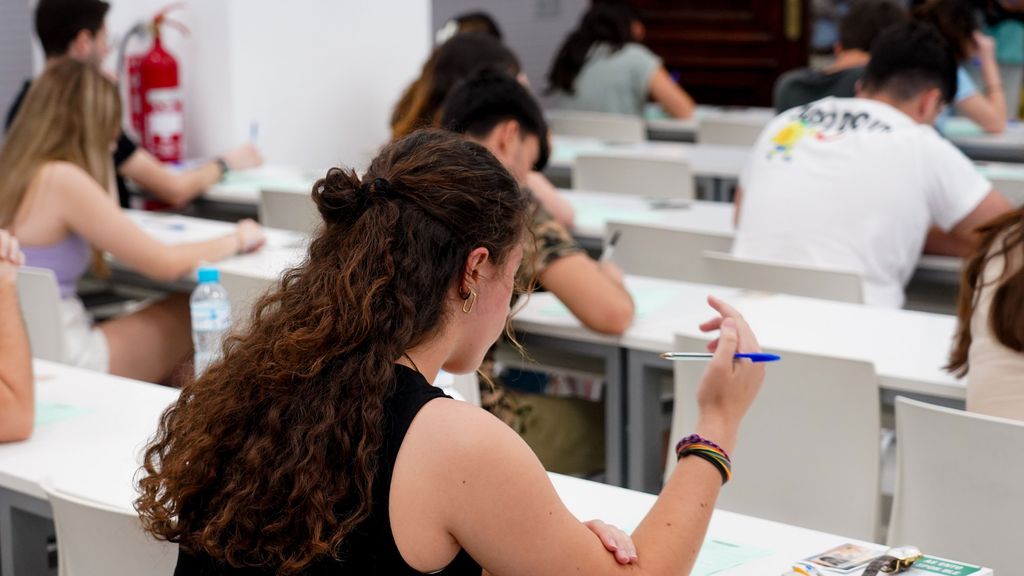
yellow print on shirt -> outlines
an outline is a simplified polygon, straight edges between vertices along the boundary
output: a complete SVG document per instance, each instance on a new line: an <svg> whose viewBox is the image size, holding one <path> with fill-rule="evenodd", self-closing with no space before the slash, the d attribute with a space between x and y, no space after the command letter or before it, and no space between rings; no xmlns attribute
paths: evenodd
<svg viewBox="0 0 1024 576"><path fill-rule="evenodd" d="M805 137L812 137L819 140L823 140L822 131L817 128L811 128L804 120L794 120L785 125L781 130L772 137L771 141L773 145L767 156L770 159L777 155L782 155L783 159L787 160L791 160L793 150L796 144Z"/></svg>

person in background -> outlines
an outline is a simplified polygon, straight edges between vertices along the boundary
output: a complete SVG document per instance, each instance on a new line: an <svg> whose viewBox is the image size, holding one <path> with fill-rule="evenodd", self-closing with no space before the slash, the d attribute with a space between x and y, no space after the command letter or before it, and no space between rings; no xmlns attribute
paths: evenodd
<svg viewBox="0 0 1024 576"><path fill-rule="evenodd" d="M526 79L522 74L518 58L503 44L492 36L477 31L458 35L436 48L422 69L421 76L409 86L396 106L392 119L392 139L398 139L418 129L429 127L440 127L440 118L444 101L451 89L477 69L491 67L503 70L514 76L521 83L526 84ZM551 213L555 220L567 228L572 228L574 220L574 208L538 170L534 168L524 180L537 200ZM546 138L541 141L541 159L549 156L549 143Z"/></svg>
<svg viewBox="0 0 1024 576"><path fill-rule="evenodd" d="M993 38L995 43L995 53L1003 86L1008 117L1012 119L1018 118L1020 114L1022 84L1024 84L1024 3L1020 0L979 0L985 19L985 34Z"/></svg>
<svg viewBox="0 0 1024 576"><path fill-rule="evenodd" d="M352 170L331 169L314 187L313 198L325 222L311 242L307 258L257 303L251 327L227 341L224 358L183 389L179 399L162 415L156 436L145 451L136 507L146 530L156 538L178 544L177 576L267 576L281 574L438 574L446 576L493 574L567 575L688 574L695 562L719 493L732 471L728 453L734 449L742 420L763 384L764 366L733 358L736 352L758 352L758 340L738 312L719 300L708 299L720 315L700 328L720 332L695 399L699 412L695 433L682 444L680 462L629 543L609 546L565 507L538 459L514 432L479 407L449 399L431 383L442 369L455 374L472 372L507 325L531 203L508 171L483 147L441 130L424 130L386 146L360 179Z"/></svg>
<svg viewBox="0 0 1024 576"><path fill-rule="evenodd" d="M19 441L30 437L34 420L34 380L28 336L22 320L17 291L17 269L24 264L25 258L15 237L5 230L0 229L0 442Z"/></svg>
<svg viewBox="0 0 1024 576"><path fill-rule="evenodd" d="M209 187L221 180L227 171L251 168L262 164L262 159L258 151L249 144L228 152L214 160L188 170L171 170L146 150L140 147L122 130L118 136L112 159L116 170L119 201L123 207L129 207L129 191L123 179L127 178L158 200L174 207L181 207L189 203ZM102 0L39 0L35 13L36 31L45 53L47 67L66 56L86 62L99 69L109 51L108 34L104 21L110 5ZM26 81L10 107L5 120L5 128L9 130L30 88L31 81Z"/></svg>
<svg viewBox="0 0 1024 576"><path fill-rule="evenodd" d="M1011 209L1011 205L977 170L974 164L930 126L955 92L957 64L951 47L931 25L912 21L886 30L876 41L856 99L827 98L782 114L770 122L759 138L741 175L736 198L737 232L732 251L736 256L853 271L863 278L865 303L898 308L904 303L904 290L924 249L931 253L965 256L976 246L974 228Z"/></svg>
<svg viewBox="0 0 1024 576"><path fill-rule="evenodd" d="M532 211L531 228L524 251L524 261L517 273L517 284L525 286L537 284L555 295L587 327L600 333L621 334L632 324L634 303L624 284L622 271L611 261L596 262L575 242L567 230L555 221L546 210L535 202ZM541 109L530 93L511 76L500 70L482 68L455 87L445 101L441 125L485 147L523 184L539 154L540 142L546 137L547 129ZM518 431L537 454L546 469L566 473L589 474L604 467L604 457L592 438L603 437L604 415L602 404L586 399L527 393L513 382L502 380L500 384L482 389L483 406ZM482 369L490 381L498 382L490 357Z"/></svg>
<svg viewBox="0 0 1024 576"><path fill-rule="evenodd" d="M548 93L556 95L559 109L644 116L647 100L654 99L670 117L690 118L696 108L693 99L672 79L659 58L643 45L644 28L636 10L623 0L594 2L594 4L584 15L579 25L567 38L558 51L548 74Z"/></svg>
<svg viewBox="0 0 1024 576"><path fill-rule="evenodd" d="M782 112L830 96L849 98L855 96L856 86L869 60L871 47L878 34L887 27L905 21L908 13L896 0L856 0L839 22L838 31L839 37L834 47L835 61L828 67L822 70L803 68L784 73L777 81L774 90L774 103L777 111Z"/></svg>
<svg viewBox="0 0 1024 576"><path fill-rule="evenodd" d="M979 228L981 243L963 271L958 311L958 329L948 369L960 377L967 376L967 410L995 416L1024 420L1024 208L1019 208Z"/></svg>
<svg viewBox="0 0 1024 576"><path fill-rule="evenodd" d="M1008 118L1004 90L996 57L993 39L982 34L973 8L967 0L929 0L913 9L914 17L935 27L951 46L959 66L957 70L957 89L952 103L957 114L971 120L987 133L1000 133L1005 130ZM982 82L980 91L967 67L974 65L975 60L978 65Z"/></svg>
<svg viewBox="0 0 1024 576"><path fill-rule="evenodd" d="M32 85L0 151L0 225L18 237L29 265L53 270L60 286L64 363L150 382L164 382L191 350L188 298L184 295L173 296L125 316L94 325L76 294L76 282L85 274L95 251L109 252L124 265L156 280L176 281L204 261L213 261L258 248L264 241L263 231L254 221L241 221L233 233L205 242L166 246L139 228L114 201L112 194L113 178L109 153L120 131L120 102L115 84L92 65L71 58L52 62Z"/></svg>
<svg viewBox="0 0 1024 576"><path fill-rule="evenodd" d="M491 36L499 41L503 41L503 35L496 21L488 13L481 11L474 11L461 14L452 18L446 22L436 34L436 44L442 44L458 34L480 32Z"/></svg>

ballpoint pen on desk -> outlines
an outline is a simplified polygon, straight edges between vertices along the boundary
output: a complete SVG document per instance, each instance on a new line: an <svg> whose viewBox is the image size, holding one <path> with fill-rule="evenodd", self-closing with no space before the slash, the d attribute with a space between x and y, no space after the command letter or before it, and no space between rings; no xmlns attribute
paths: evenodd
<svg viewBox="0 0 1024 576"><path fill-rule="evenodd" d="M713 354L709 353L666 352L659 355L660 358L673 361L696 361L709 360L713 358ZM781 357L775 354L759 353L738 353L734 355L734 359L747 359L756 363L781 361Z"/></svg>
<svg viewBox="0 0 1024 576"><path fill-rule="evenodd" d="M252 121L250 125L250 144L254 147L256 147L258 142L259 125L257 121Z"/></svg>
<svg viewBox="0 0 1024 576"><path fill-rule="evenodd" d="M621 235L621 231L617 229L609 240L600 257L599 261L610 261L614 253L615 247L618 242Z"/></svg>

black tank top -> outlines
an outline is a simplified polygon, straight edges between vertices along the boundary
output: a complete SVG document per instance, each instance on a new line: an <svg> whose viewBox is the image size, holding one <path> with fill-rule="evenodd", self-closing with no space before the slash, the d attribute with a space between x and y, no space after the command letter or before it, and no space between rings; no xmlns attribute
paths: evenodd
<svg viewBox="0 0 1024 576"><path fill-rule="evenodd" d="M376 575L417 576L422 574L405 563L396 545L390 523L389 500L391 480L399 449L411 423L419 411L427 402L440 397L449 398L440 389L429 384L419 372L395 364L396 383L395 394L387 402L386 411L384 456L381 469L375 481L373 492L373 511L371 517L346 539L344 561L340 562L331 558L321 559L303 572L301 576ZM174 576L273 576L275 571L265 568L232 568L203 554L193 555L180 549ZM433 573L444 576L481 576L482 568L461 548L453 561L441 571Z"/></svg>

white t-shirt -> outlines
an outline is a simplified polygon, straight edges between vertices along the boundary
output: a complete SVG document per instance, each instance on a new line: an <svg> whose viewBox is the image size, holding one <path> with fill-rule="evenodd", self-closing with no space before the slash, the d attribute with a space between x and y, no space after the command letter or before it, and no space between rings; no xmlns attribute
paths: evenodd
<svg viewBox="0 0 1024 576"><path fill-rule="evenodd" d="M736 256L854 271L862 276L866 303L900 308L904 300L903 289L917 265L929 227L934 223L947 232L973 211L991 189L991 184L978 172L970 161L930 126L916 123L913 119L889 105L869 99L829 98L779 114L763 131L739 179L743 192L739 224L733 251Z"/></svg>

